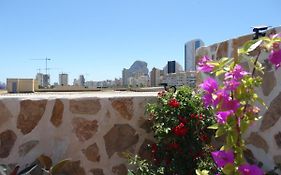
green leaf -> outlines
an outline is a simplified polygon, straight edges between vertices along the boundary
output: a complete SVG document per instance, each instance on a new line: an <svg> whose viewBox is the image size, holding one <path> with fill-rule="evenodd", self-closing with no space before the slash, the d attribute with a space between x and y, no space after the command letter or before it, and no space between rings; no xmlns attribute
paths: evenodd
<svg viewBox="0 0 281 175"><path fill-rule="evenodd" d="M214 130L218 129L218 123L216 123L208 127L208 129L216 129Z"/></svg>
<svg viewBox="0 0 281 175"><path fill-rule="evenodd" d="M218 70L215 74L217 76L218 76L226 72L225 70L221 69L222 70Z"/></svg>
<svg viewBox="0 0 281 175"><path fill-rule="evenodd" d="M136 175L130 170L129 169L127 175Z"/></svg>
<svg viewBox="0 0 281 175"><path fill-rule="evenodd" d="M67 159L66 159L64 160L63 160L59 162L51 168L50 172L53 174L59 172L64 165L69 162L71 161Z"/></svg>
<svg viewBox="0 0 281 175"><path fill-rule="evenodd" d="M224 174L233 174L234 170L234 166L232 164L228 163L229 164L226 164L222 170Z"/></svg>
<svg viewBox="0 0 281 175"><path fill-rule="evenodd" d="M247 50L248 53L253 51L258 47L260 46L263 41L264 40L256 40L258 41L254 41L256 42L251 45L250 46Z"/></svg>
<svg viewBox="0 0 281 175"><path fill-rule="evenodd" d="M218 127L218 129L217 129L215 137L219 137L223 135L224 133L225 135L225 131L224 127Z"/></svg>
<svg viewBox="0 0 281 175"><path fill-rule="evenodd" d="M203 171L196 169L196 174L199 175L209 175L209 171L205 170L201 170Z"/></svg>

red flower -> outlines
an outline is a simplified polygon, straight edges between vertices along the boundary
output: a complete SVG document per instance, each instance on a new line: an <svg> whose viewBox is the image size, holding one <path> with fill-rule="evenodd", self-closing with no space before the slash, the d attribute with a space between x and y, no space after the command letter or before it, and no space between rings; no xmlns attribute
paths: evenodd
<svg viewBox="0 0 281 175"><path fill-rule="evenodd" d="M189 120L179 115L178 117L179 121L185 124L189 122Z"/></svg>
<svg viewBox="0 0 281 175"><path fill-rule="evenodd" d="M207 135L203 134L199 136L199 137L201 141L205 142L209 141L209 139Z"/></svg>
<svg viewBox="0 0 281 175"><path fill-rule="evenodd" d="M172 129L173 133L178 136L185 136L188 131L188 128L185 127L184 123L181 122L181 123Z"/></svg>
<svg viewBox="0 0 281 175"><path fill-rule="evenodd" d="M175 99L171 99L168 103L169 106L174 108L178 108L180 106L180 102L179 102Z"/></svg>
<svg viewBox="0 0 281 175"><path fill-rule="evenodd" d="M172 149L178 150L180 148L178 143L169 143L168 146L171 150Z"/></svg>
<svg viewBox="0 0 281 175"><path fill-rule="evenodd" d="M156 144L155 143L151 145L151 152L154 154L157 152L158 148Z"/></svg>
<svg viewBox="0 0 281 175"><path fill-rule="evenodd" d="M158 92L158 97L160 98L165 96L166 91L162 91Z"/></svg>

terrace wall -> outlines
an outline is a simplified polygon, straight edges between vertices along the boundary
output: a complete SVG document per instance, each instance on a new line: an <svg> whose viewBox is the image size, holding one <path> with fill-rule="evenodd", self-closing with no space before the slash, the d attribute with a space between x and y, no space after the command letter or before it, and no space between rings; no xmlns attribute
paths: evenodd
<svg viewBox="0 0 281 175"><path fill-rule="evenodd" d="M89 174L98 175L108 175L112 174L123 175L127 174L127 160L120 154L125 151L146 155L144 145L151 142L153 138L144 119L145 105L150 101L156 100L156 93L118 92L111 93L101 92L89 93L75 93L71 94L59 93L50 95L44 93L40 94L26 94L0 96L0 163L13 165L18 164L23 167L31 163L42 154L51 157L54 163L66 158L72 160L66 172L77 175Z"/></svg>

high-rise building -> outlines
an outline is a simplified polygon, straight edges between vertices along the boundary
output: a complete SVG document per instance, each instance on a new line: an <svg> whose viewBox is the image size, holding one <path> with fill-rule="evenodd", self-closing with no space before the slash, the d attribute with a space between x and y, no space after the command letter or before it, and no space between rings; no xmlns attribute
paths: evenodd
<svg viewBox="0 0 281 175"><path fill-rule="evenodd" d="M177 62L175 61L168 61L167 65L163 68L164 75L170 73L175 73L182 72L183 70L182 66Z"/></svg>
<svg viewBox="0 0 281 175"><path fill-rule="evenodd" d="M203 41L199 39L195 39L195 40L190 41L185 44L184 51L185 59L184 57L185 61L185 71L195 71L196 67L195 63L195 59L196 51L199 47L204 46L204 42Z"/></svg>
<svg viewBox="0 0 281 175"><path fill-rule="evenodd" d="M84 75L80 75L78 81L78 85L81 86L85 86L85 80Z"/></svg>
<svg viewBox="0 0 281 175"><path fill-rule="evenodd" d="M43 74L43 87L49 87L50 85L50 75L48 74Z"/></svg>
<svg viewBox="0 0 281 175"><path fill-rule="evenodd" d="M59 74L59 85L63 86L67 86L68 84L68 74L64 73L60 73L62 74Z"/></svg>
<svg viewBox="0 0 281 175"><path fill-rule="evenodd" d="M41 88L44 88L49 86L50 84L50 75L41 73L37 73L36 76L36 81L38 82L38 86Z"/></svg>
<svg viewBox="0 0 281 175"><path fill-rule="evenodd" d="M124 68L122 72L122 84L124 87L128 85L129 72L128 69Z"/></svg>
<svg viewBox="0 0 281 175"><path fill-rule="evenodd" d="M176 71L176 61L168 61L168 74L171 73L175 73Z"/></svg>
<svg viewBox="0 0 281 175"><path fill-rule="evenodd" d="M154 67L151 71L150 74L150 85L151 87L155 87L159 86L160 82L161 84L160 80L160 76L161 70Z"/></svg>

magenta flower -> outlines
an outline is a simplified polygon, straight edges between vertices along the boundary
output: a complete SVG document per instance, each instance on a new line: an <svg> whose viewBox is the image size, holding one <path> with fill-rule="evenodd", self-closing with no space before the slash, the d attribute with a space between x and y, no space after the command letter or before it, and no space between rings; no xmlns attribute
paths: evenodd
<svg viewBox="0 0 281 175"><path fill-rule="evenodd" d="M211 153L212 156L215 162L219 168L223 167L227 164L229 163L232 164L234 163L234 154L232 150L228 150L230 151L216 151Z"/></svg>
<svg viewBox="0 0 281 175"><path fill-rule="evenodd" d="M232 79L237 80L241 80L245 75L249 74L248 72L243 69L241 65L237 64L236 64L233 70L229 72L225 73L225 80Z"/></svg>
<svg viewBox="0 0 281 175"><path fill-rule="evenodd" d="M242 175L264 175L264 173L258 166L254 165L244 164L245 165L240 165L238 169L239 173Z"/></svg>
<svg viewBox="0 0 281 175"><path fill-rule="evenodd" d="M202 98L202 99L204 103L205 107L212 106L213 105L213 101L212 94L210 93L205 93Z"/></svg>
<svg viewBox="0 0 281 175"><path fill-rule="evenodd" d="M233 79L229 79L231 80L224 81L225 89L231 91L233 91L237 89L237 88L240 84L241 83Z"/></svg>
<svg viewBox="0 0 281 175"><path fill-rule="evenodd" d="M223 101L222 102L221 109L225 111L231 110L235 112L239 107L240 106L240 102L237 100L233 100L230 98L227 99Z"/></svg>
<svg viewBox="0 0 281 175"><path fill-rule="evenodd" d="M218 123L221 124L225 124L227 120L228 117L233 114L233 111L231 110L227 111L221 111L217 112L216 116L217 120Z"/></svg>
<svg viewBox="0 0 281 175"><path fill-rule="evenodd" d="M213 98L214 107L218 105L220 103L224 103L222 102L227 101L232 97L230 97L228 92L224 89L221 89L214 93Z"/></svg>
<svg viewBox="0 0 281 175"><path fill-rule="evenodd" d="M216 80L212 78L207 78L203 83L199 85L200 87L201 88L206 91L206 92L211 93L215 92L218 88L218 84Z"/></svg>
<svg viewBox="0 0 281 175"><path fill-rule="evenodd" d="M269 56L268 60L273 64L275 65L275 69L278 69L280 67L281 59L281 49L273 49L269 55Z"/></svg>
<svg viewBox="0 0 281 175"><path fill-rule="evenodd" d="M199 60L197 70L204 72L211 72L213 69L214 67L215 66L207 62L212 60L207 56L204 56Z"/></svg>
<svg viewBox="0 0 281 175"><path fill-rule="evenodd" d="M199 85L201 89L202 88L205 92L205 93L202 98L203 102L204 102L205 106L211 106L213 104L213 100L212 93L214 93L218 88L218 84L215 79L209 78L207 79L206 79L203 83Z"/></svg>

